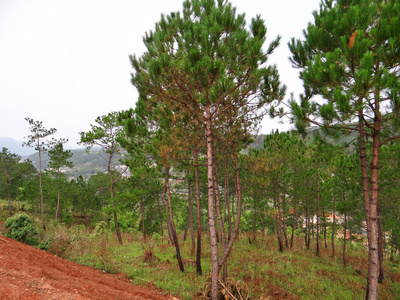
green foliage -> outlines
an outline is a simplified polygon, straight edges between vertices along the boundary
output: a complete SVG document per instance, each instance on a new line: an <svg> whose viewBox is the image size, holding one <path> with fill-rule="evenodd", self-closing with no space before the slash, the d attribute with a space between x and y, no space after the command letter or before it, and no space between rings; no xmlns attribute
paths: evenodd
<svg viewBox="0 0 400 300"><path fill-rule="evenodd" d="M34 220L28 215L25 213L19 213L7 219L4 225L8 230L6 233L6 236L21 242L34 246L38 244L38 240L36 236L38 232L35 226Z"/></svg>
<svg viewBox="0 0 400 300"><path fill-rule="evenodd" d="M152 236L152 240L156 242L157 243L161 242L163 240L162 236L158 233L156 232L154 232Z"/></svg>
<svg viewBox="0 0 400 300"><path fill-rule="evenodd" d="M101 221L95 225L94 234L97 235L101 235L108 232L109 225L105 221Z"/></svg>
<svg viewBox="0 0 400 300"><path fill-rule="evenodd" d="M71 226L73 222L73 217L69 214L67 214L63 216L62 222L67 226Z"/></svg>

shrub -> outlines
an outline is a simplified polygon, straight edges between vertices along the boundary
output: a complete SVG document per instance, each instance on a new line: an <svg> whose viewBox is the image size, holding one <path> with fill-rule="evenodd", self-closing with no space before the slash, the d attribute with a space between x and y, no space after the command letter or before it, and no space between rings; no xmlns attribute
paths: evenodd
<svg viewBox="0 0 400 300"><path fill-rule="evenodd" d="M108 232L108 225L105 221L101 221L99 222L95 225L94 234L97 235L101 235Z"/></svg>
<svg viewBox="0 0 400 300"><path fill-rule="evenodd" d="M37 229L35 228L33 219L25 213L19 213L7 219L5 223L5 227L9 230L6 232L6 236L8 237L24 243L30 245L34 246L38 244L38 239L35 237L38 233Z"/></svg>
<svg viewBox="0 0 400 300"><path fill-rule="evenodd" d="M153 232L152 239L154 242L158 244L158 243L162 242L163 238L160 234L155 232L154 234Z"/></svg>
<svg viewBox="0 0 400 300"><path fill-rule="evenodd" d="M62 220L63 223L68 227L72 225L73 221L73 217L70 215L65 215Z"/></svg>

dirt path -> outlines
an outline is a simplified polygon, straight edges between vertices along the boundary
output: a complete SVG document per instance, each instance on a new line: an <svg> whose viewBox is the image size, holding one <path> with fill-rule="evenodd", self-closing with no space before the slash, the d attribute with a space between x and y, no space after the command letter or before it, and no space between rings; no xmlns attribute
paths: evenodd
<svg viewBox="0 0 400 300"><path fill-rule="evenodd" d="M78 300L83 299L144 299L167 300L171 297L162 294L161 291L147 287L133 286L128 279L121 275L114 275L106 274L101 271L79 265L75 263L64 260L49 253L4 237L0 235L0 299L74 299Z"/></svg>

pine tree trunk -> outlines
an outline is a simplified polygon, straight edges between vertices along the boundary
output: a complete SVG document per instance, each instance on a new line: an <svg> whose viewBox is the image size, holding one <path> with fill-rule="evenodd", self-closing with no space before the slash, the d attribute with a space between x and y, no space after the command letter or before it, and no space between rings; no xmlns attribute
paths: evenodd
<svg viewBox="0 0 400 300"><path fill-rule="evenodd" d="M57 201L56 210L55 219L57 222L59 214L60 200L60 187L58 187L58 194Z"/></svg>
<svg viewBox="0 0 400 300"><path fill-rule="evenodd" d="M292 227L292 231L290 245L290 249L293 249L294 233L296 225L296 206L294 206L293 217Z"/></svg>
<svg viewBox="0 0 400 300"><path fill-rule="evenodd" d="M193 256L195 252L195 241L193 223L193 206L192 191L190 183L188 181L188 191L189 209L189 221L191 240L191 255ZM188 168L188 177L190 174L190 172Z"/></svg>
<svg viewBox="0 0 400 300"><path fill-rule="evenodd" d="M167 193L168 188L168 184L167 179L168 179L167 172L164 179L164 187L163 192L161 198L164 208L166 216L166 222L170 241L172 245L175 245L175 243L172 231L173 231L172 228L169 216L168 205L166 200L165 197Z"/></svg>
<svg viewBox="0 0 400 300"><path fill-rule="evenodd" d="M197 273L198 275L202 275L201 261L201 218L200 197L200 186L199 182L200 182L198 170L198 151L196 148L195 153L195 172L196 190L196 194L197 216L197 240L196 261L196 267Z"/></svg>
<svg viewBox="0 0 400 300"><path fill-rule="evenodd" d="M323 207L322 210L324 221L324 239L325 249L329 248L328 247L327 242L327 223L325 213L325 211Z"/></svg>
<svg viewBox="0 0 400 300"><path fill-rule="evenodd" d="M280 201L279 192L277 192L276 188L276 184L273 183L274 187L274 192L275 196L274 199L274 203L276 211L275 218L276 223L276 227L278 243L279 251L282 252L283 252L283 244L282 231L281 216L280 211L281 213L280 206Z"/></svg>
<svg viewBox="0 0 400 300"><path fill-rule="evenodd" d="M110 190L111 196L111 204L113 209L113 213L114 223L119 244L122 245L123 245L123 243L117 219L117 215L115 210L114 199L114 180L111 171L111 162L112 156L110 156L108 164L108 172L111 182L111 186Z"/></svg>
<svg viewBox="0 0 400 300"><path fill-rule="evenodd" d="M379 202L378 205L378 216L379 214L378 223L378 237L379 251L378 249L379 257L379 272L378 283L383 283L384 277L383 261L384 251L384 240L383 238L384 236L382 224L382 220L380 216L381 215L380 204Z"/></svg>
<svg viewBox="0 0 400 300"><path fill-rule="evenodd" d="M288 244L288 240L286 230L286 217L285 219L286 203L285 195L283 192L282 201L282 209L281 213L282 219L281 218L282 225L282 229L283 235L285 239L285 245L287 249L289 246Z"/></svg>
<svg viewBox="0 0 400 300"><path fill-rule="evenodd" d="M190 219L188 216L188 219L186 223L184 234L183 239L183 241L186 241L187 239L187 234L189 230L190 223Z"/></svg>
<svg viewBox="0 0 400 300"><path fill-rule="evenodd" d="M232 249L234 243L239 235L239 230L240 230L239 226L240 222L242 205L242 191L240 178L239 173L239 167L237 151L236 144L234 144L233 147L233 151L235 163L235 179L237 198L237 213L234 226L234 230L232 236L232 237L227 246L226 250L223 254L222 258L219 262L219 267L218 271L220 271L221 267L223 266L229 255Z"/></svg>
<svg viewBox="0 0 400 300"><path fill-rule="evenodd" d="M319 254L319 211L320 193L320 184L319 171L319 167L317 164L317 198L316 217L316 256L319 256L320 252Z"/></svg>
<svg viewBox="0 0 400 300"><path fill-rule="evenodd" d="M347 216L345 213L344 218L344 236L343 253L343 263L345 267L347 265L346 256L346 252L347 236Z"/></svg>
<svg viewBox="0 0 400 300"><path fill-rule="evenodd" d="M334 196L334 205L333 214L332 231L332 256L334 259L335 255L335 235L336 235L335 231L335 227L336 211L336 193Z"/></svg>
<svg viewBox="0 0 400 300"><path fill-rule="evenodd" d="M368 249L368 275L366 299L377 299L378 295L379 265L378 219L379 219L378 209L379 193L379 186L378 182L379 166L380 128L379 101L375 101L375 113L373 133L372 159L371 166L371 176L370 180L371 186L371 193L369 193L368 180L366 151L364 139L364 128L362 116L362 112L360 112L359 121L359 142L362 171L363 190L367 225Z"/></svg>
<svg viewBox="0 0 400 300"><path fill-rule="evenodd" d="M142 227L143 241L146 241L146 235L145 228L144 209L143 200L141 197L140 201L140 205L142 220Z"/></svg>
<svg viewBox="0 0 400 300"><path fill-rule="evenodd" d="M42 221L42 226L44 230L46 229L45 224L44 204L43 194L42 179L41 162L42 164L41 157L41 152L39 142L39 137L38 139L38 143L39 167L39 180L40 194L40 198L41 200L40 205Z"/></svg>
<svg viewBox="0 0 400 300"><path fill-rule="evenodd" d="M221 240L223 249L223 253L225 253L227 248L224 227L224 222L222 218L221 207L219 192L216 174L215 167L214 170L214 190L216 201L216 209L219 221L220 230L221 234ZM228 274L227 265L227 260L226 260L224 265L223 272L223 282L225 282Z"/></svg>
<svg viewBox="0 0 400 300"><path fill-rule="evenodd" d="M394 261L394 256L395 242L394 227L392 227L391 234L390 245L391 243L391 248L390 261Z"/></svg>
<svg viewBox="0 0 400 300"><path fill-rule="evenodd" d="M309 251L310 248L310 222L309 205L309 200L307 197L306 217L306 234L305 236L306 246Z"/></svg>
<svg viewBox="0 0 400 300"><path fill-rule="evenodd" d="M232 231L231 219L231 215L229 199L229 165L228 154L227 156L225 166L225 204L227 208L228 220L228 243L231 239Z"/></svg>
<svg viewBox="0 0 400 300"><path fill-rule="evenodd" d="M167 190L169 214L168 214L170 222L171 229L172 231L172 235L174 242L178 264L181 272L184 272L184 268L182 260L180 253L180 249L178 241L178 239L174 223L172 208L171 193L169 183L169 178L168 169L169 168L165 167L166 177Z"/></svg>
<svg viewBox="0 0 400 300"><path fill-rule="evenodd" d="M158 206L157 204L159 214L160 222L160 227L161 235L163 238L164 234L163 223L162 219L163 221L163 217L162 215L160 205L161 207L160 200L158 197Z"/></svg>
<svg viewBox="0 0 400 300"><path fill-rule="evenodd" d="M265 236L265 227L263 222L262 217L259 211L258 213L262 229L262 235Z"/></svg>
<svg viewBox="0 0 400 300"><path fill-rule="evenodd" d="M208 220L210 236L211 260L212 267L211 276L211 300L217 300L218 296L218 274L219 272L218 255L217 228L216 229L214 210L214 198L213 179L214 173L213 148L213 141L211 119L211 108L208 106L206 109L206 129L207 151L207 162L208 166L207 175L208 180L207 184L208 192Z"/></svg>

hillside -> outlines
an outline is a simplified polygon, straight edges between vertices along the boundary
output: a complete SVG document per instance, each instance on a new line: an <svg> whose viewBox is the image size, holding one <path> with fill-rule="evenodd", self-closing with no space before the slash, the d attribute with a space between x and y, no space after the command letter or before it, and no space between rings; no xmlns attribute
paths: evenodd
<svg viewBox="0 0 400 300"><path fill-rule="evenodd" d="M74 155L68 160L73 161L74 167L70 169L66 169L65 174L70 178L76 178L81 175L85 178L87 178L91 175L101 172L106 172L106 161L101 156L101 149L94 147L88 152L86 152L85 148L75 149L71 150ZM263 148L264 140L267 135L259 135L254 137L254 140L243 153L248 153L248 149L256 149ZM328 141L334 144L341 144L348 143L354 140L354 135L345 135L338 141L328 137ZM38 153L33 153L25 158L31 160L34 166L38 169L39 167L39 162ZM49 156L45 153L42 157L42 169L46 169L49 161ZM124 155L119 155L114 158L114 165L118 167L122 165L119 161ZM311 129L307 136L312 140L314 133ZM20 152L9 151L17 154ZM30 148L20 148L30 150Z"/></svg>
<svg viewBox="0 0 400 300"><path fill-rule="evenodd" d="M170 298L155 288L135 286L124 275L118 274L113 275L97 270L64 260L49 253L2 236L0 236L0 299L144 299L165 300Z"/></svg>
<svg viewBox="0 0 400 300"><path fill-rule="evenodd" d="M23 147L21 141L18 141L12 138L6 137L0 137L0 152L3 147L4 147L8 149L11 153L14 153L20 156L24 157L32 154L35 153L35 150L31 148L27 147Z"/></svg>
<svg viewBox="0 0 400 300"><path fill-rule="evenodd" d="M81 176L87 178L91 175L97 174L99 172L106 172L107 168L106 161L100 156L101 152L101 148L94 148L87 152L86 152L85 148L71 150L73 155L69 161L73 162L74 166L75 167L66 169L65 173L69 178ZM27 159L31 160L34 166L38 169L39 167L39 161L38 152L27 157ZM46 152L42 157L42 169L46 169L48 167L49 157ZM114 162L115 166L120 166L119 160L122 156L120 155L114 158Z"/></svg>

